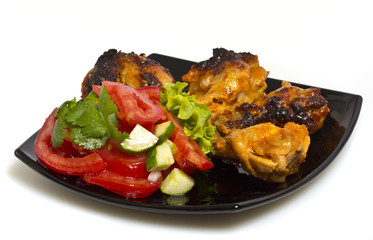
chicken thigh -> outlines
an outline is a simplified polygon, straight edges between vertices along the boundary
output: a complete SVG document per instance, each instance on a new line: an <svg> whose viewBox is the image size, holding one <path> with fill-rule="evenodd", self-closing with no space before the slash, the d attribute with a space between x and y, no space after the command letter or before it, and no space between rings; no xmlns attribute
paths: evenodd
<svg viewBox="0 0 373 240"><path fill-rule="evenodd" d="M182 80L189 83L189 92L197 97L198 102L207 105L212 114L210 118L213 122L217 114L227 109L233 110L236 105L246 102L253 102L259 100L265 95L264 91L267 86L265 81L268 74L266 70L259 65L258 57L249 53L237 53L221 48L213 49L213 56L207 60L193 65L188 73L182 77Z"/></svg>
<svg viewBox="0 0 373 240"><path fill-rule="evenodd" d="M81 90L83 99L92 91L92 85L101 85L101 81L107 81L120 82L134 88L138 88L146 86L157 86L162 88L165 83L174 82L174 79L167 69L162 66L157 62L148 58L143 54L138 55L134 53L123 53L114 49L110 49L102 54L98 59L93 69L88 72L83 81Z"/></svg>

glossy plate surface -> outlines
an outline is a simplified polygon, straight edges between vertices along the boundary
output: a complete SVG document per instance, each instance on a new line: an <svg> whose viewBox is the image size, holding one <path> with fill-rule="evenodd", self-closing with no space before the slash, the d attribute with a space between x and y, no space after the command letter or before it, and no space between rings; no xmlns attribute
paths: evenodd
<svg viewBox="0 0 373 240"><path fill-rule="evenodd" d="M287 177L286 182L280 184L263 182L252 177L232 163L218 159L213 159L215 166L211 171L195 174L196 185L187 196L167 196L158 191L150 197L143 199L127 199L97 186L87 184L77 177L66 176L49 170L40 163L34 153L33 146L37 132L24 142L20 147L15 150L15 155L23 162L32 169L53 181L67 188L85 196L110 204L122 207L153 212L188 214L205 214L238 212L262 205L282 198L306 185L309 181L313 179L329 165L340 151L348 139L358 119L362 103L362 97L357 95L325 89L321 89L321 93L327 100L331 110L322 128L311 137L311 144L307 155L306 162L302 164L298 173ZM153 53L148 57L157 61L169 70L176 80L180 80L182 75L188 72L193 62ZM280 87L281 81L275 79L267 78L268 92ZM305 88L311 86L292 84Z"/></svg>

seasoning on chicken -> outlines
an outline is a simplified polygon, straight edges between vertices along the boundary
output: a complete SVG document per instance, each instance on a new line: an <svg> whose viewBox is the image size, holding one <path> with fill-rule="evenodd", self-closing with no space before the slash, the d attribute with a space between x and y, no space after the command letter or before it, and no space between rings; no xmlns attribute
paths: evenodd
<svg viewBox="0 0 373 240"><path fill-rule="evenodd" d="M92 85L101 85L102 81L120 82L134 88L138 88L146 86L155 86L162 87L165 83L174 82L173 78L167 69L162 66L157 62L148 58L143 54L138 55L134 53L123 53L114 49L110 49L102 54L98 59L93 69L88 72L83 81L81 90L83 99L92 91Z"/></svg>
<svg viewBox="0 0 373 240"><path fill-rule="evenodd" d="M310 144L310 139L306 126L288 122L283 128L275 126L271 123L263 123L242 129L235 129L228 135L224 138L219 137L214 140L216 146L215 150L218 155L238 161L249 173L256 177L266 181L275 182L284 182L287 176L292 174L298 172L299 166L305 160L307 151ZM225 144L216 144L222 140Z"/></svg>
<svg viewBox="0 0 373 240"><path fill-rule="evenodd" d="M199 102L207 105L212 114L211 120L215 119L216 114L226 109L234 110L234 105L246 102L253 102L259 100L265 95L264 91L267 86L265 81L268 74L259 64L258 57L249 53L237 53L221 48L213 49L213 56L209 59L192 66L190 71L182 77L182 80L189 83L189 93L195 95Z"/></svg>
<svg viewBox="0 0 373 240"><path fill-rule="evenodd" d="M254 103L244 103L236 107L234 111L226 111L221 113L215 122L216 127L217 126L221 133L226 134L230 129L239 128L245 128L260 123L270 122L280 127L284 126L287 122L292 122L300 124L304 124L307 128L310 134L314 133L320 128L321 128L328 113L330 111L327 105L327 101L321 96L320 89L312 87L313 88L304 89L294 86L287 82L283 82L282 87L268 94Z"/></svg>
<svg viewBox="0 0 373 240"><path fill-rule="evenodd" d="M263 180L273 182L283 182L287 176L297 172L300 164L305 161L306 155L310 142L309 134L318 130L323 124L325 118L329 111L326 100L320 95L320 90L316 88L302 89L283 82L282 87L266 95L264 91L267 86L265 82L268 72L259 66L257 56L247 53L236 53L222 49L214 49L211 59L195 64L191 69L182 79L190 84L189 89L190 93L196 95L197 102L206 104L212 114L209 120L216 128L216 133L212 142L215 150L215 156L234 160L240 164L252 175Z"/></svg>

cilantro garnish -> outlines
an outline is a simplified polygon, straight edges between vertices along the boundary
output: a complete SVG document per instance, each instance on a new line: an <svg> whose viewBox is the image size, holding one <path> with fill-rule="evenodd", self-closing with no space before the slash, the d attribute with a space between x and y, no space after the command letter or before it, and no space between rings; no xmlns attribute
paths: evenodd
<svg viewBox="0 0 373 240"><path fill-rule="evenodd" d="M52 136L52 145L57 148L61 146L65 137L69 137L72 141L85 149L93 150L104 146L108 139L113 139L120 142L127 138L128 134L124 132L123 133L118 130L118 119L115 113L118 111L117 107L110 98L106 88L102 86L100 96L92 91L84 100L77 102L75 98L72 100L64 102L57 110L55 116L57 118L54 130Z"/></svg>

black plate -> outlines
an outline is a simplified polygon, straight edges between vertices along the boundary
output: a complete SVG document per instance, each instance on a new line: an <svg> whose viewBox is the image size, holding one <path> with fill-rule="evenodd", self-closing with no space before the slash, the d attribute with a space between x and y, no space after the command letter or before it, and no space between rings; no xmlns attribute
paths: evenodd
<svg viewBox="0 0 373 240"><path fill-rule="evenodd" d="M322 128L311 137L311 143L305 163L301 165L299 172L288 177L286 182L280 184L272 183L267 183L252 177L230 162L219 159L213 159L215 167L207 172L195 174L196 185L188 195L181 197L172 197L162 194L159 190L150 197L143 199L127 199L97 186L87 184L76 177L66 176L49 170L40 163L34 153L33 146L37 132L22 144L15 152L16 156L35 171L67 188L85 196L110 204L133 209L156 212L168 213L201 214L238 212L262 205L282 198L304 186L313 179L331 163L347 141L358 119L362 103L362 96L330 90L322 89L322 94L328 101L328 105L331 110ZM188 72L193 62L157 54L153 54L148 57L154 59L170 70L176 80L180 80L182 75ZM281 86L281 81L269 77L267 81L268 87L267 91L271 91ZM293 84L304 88L309 86Z"/></svg>

